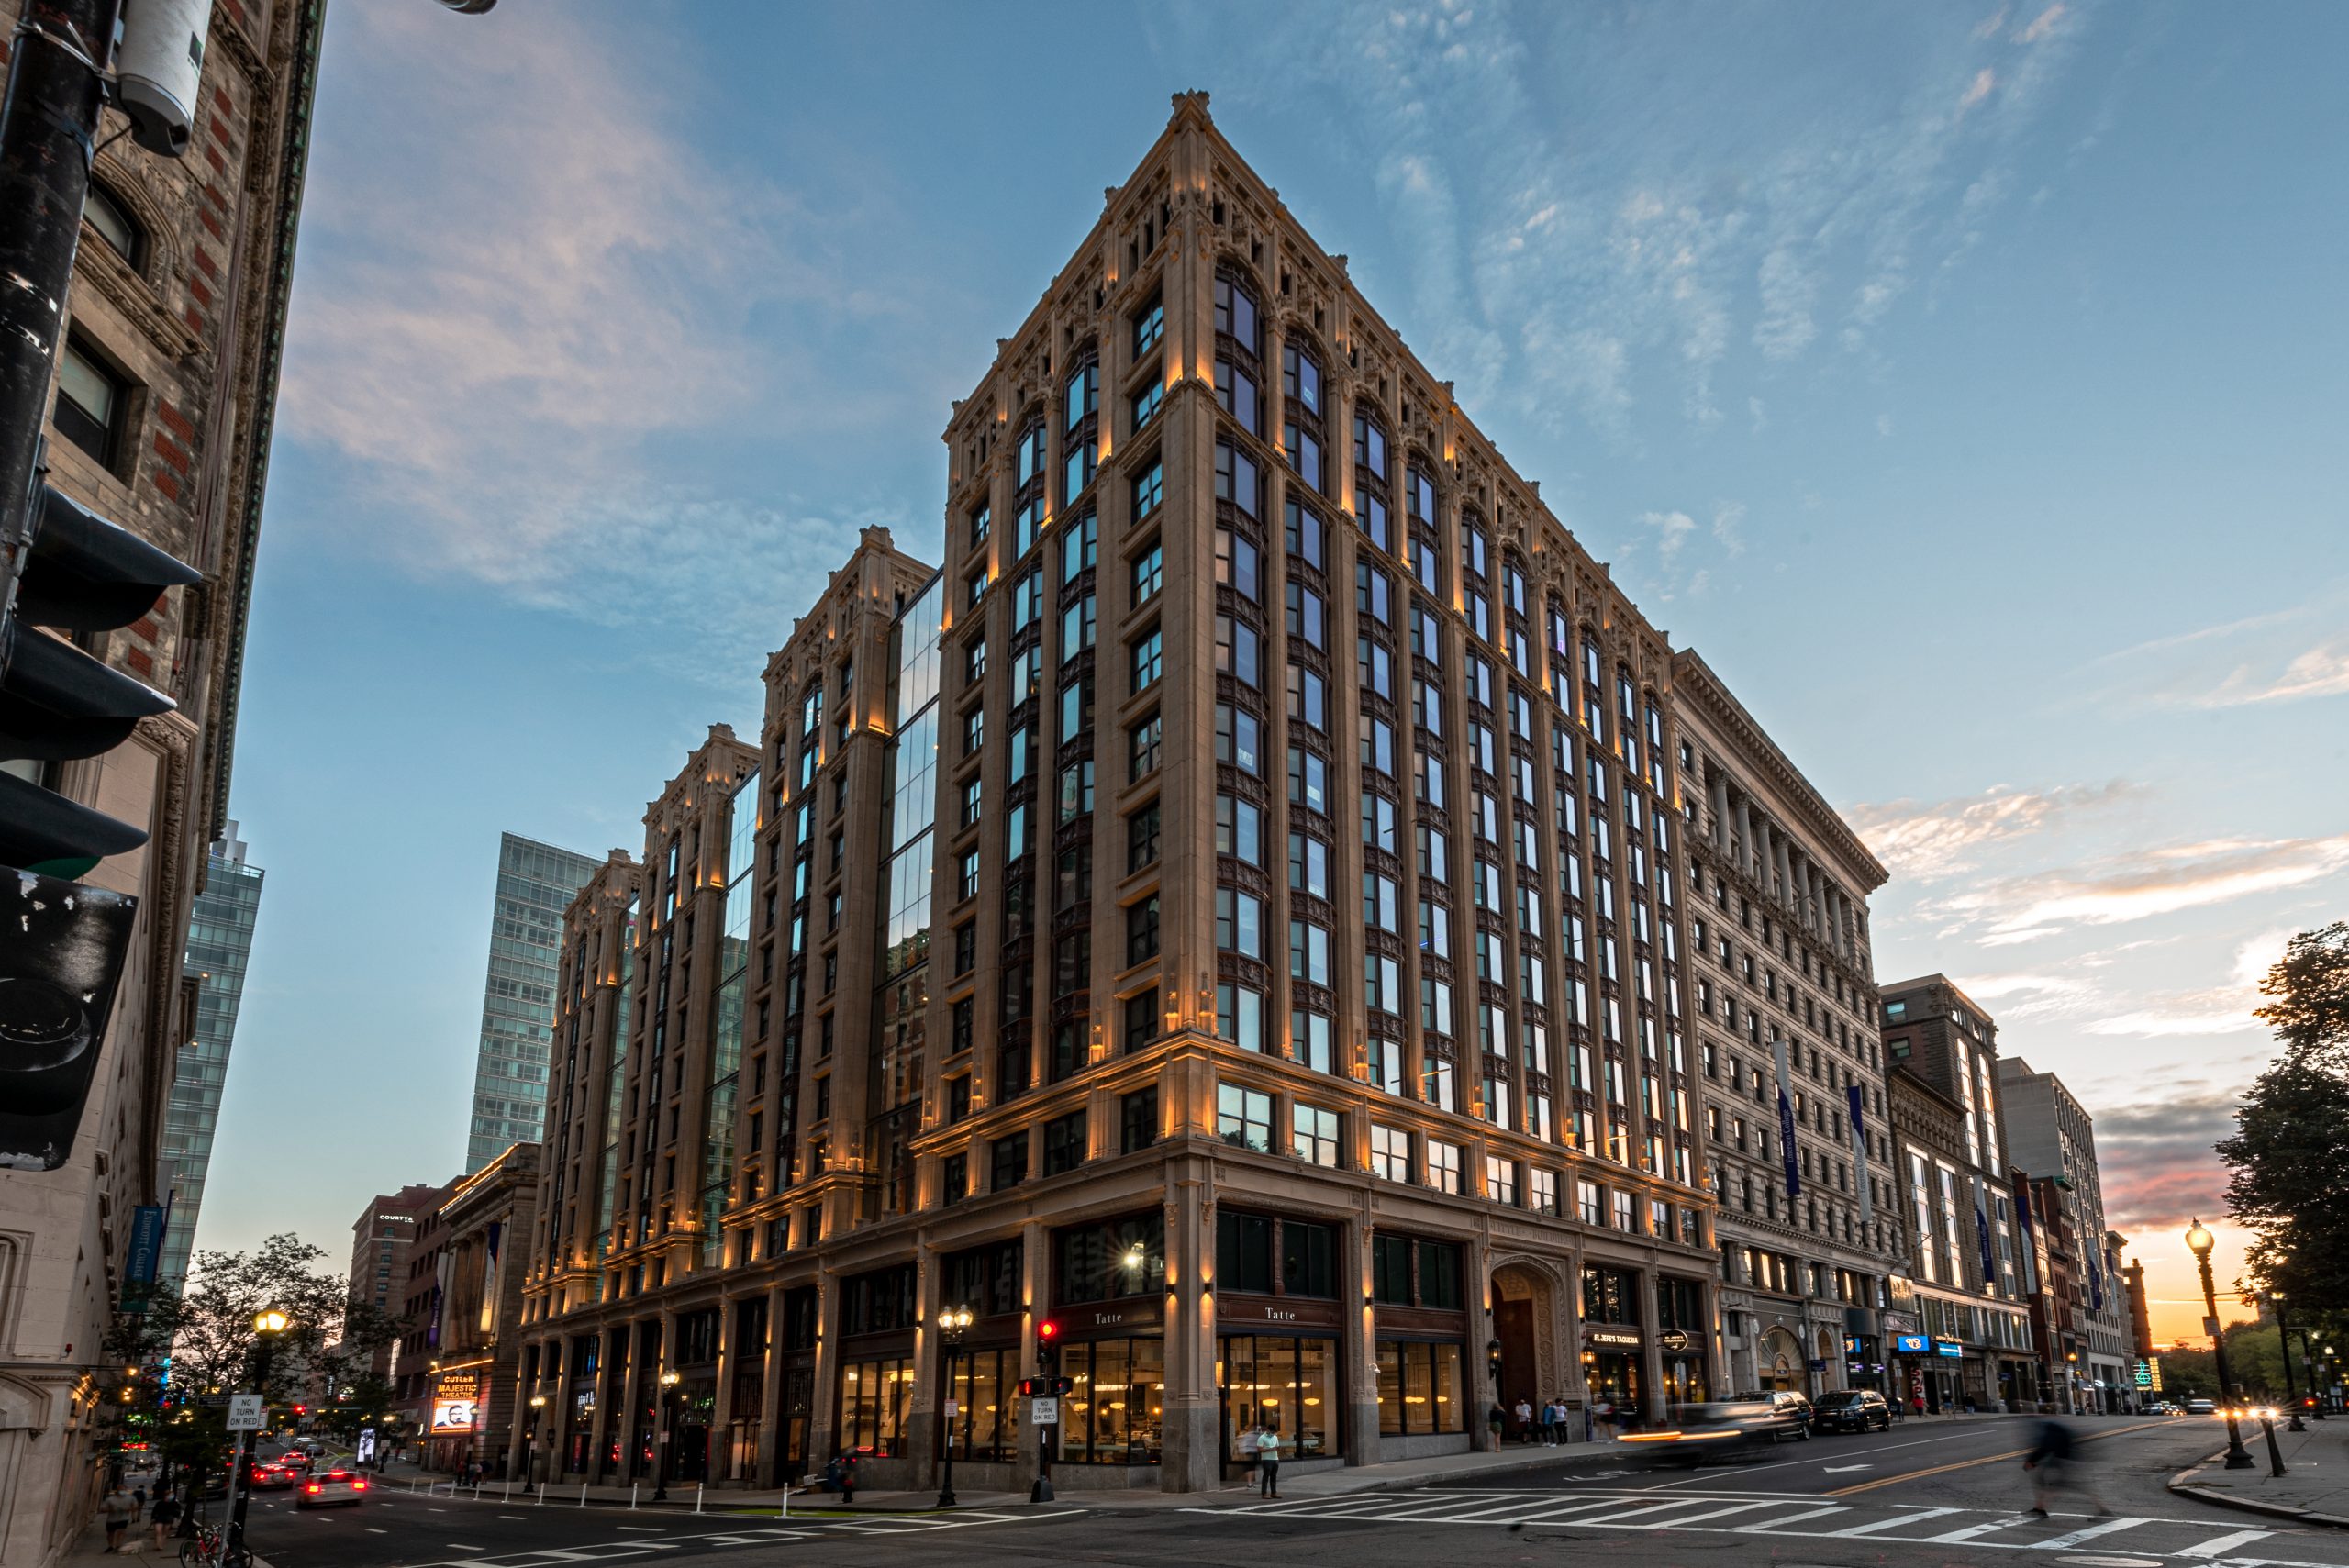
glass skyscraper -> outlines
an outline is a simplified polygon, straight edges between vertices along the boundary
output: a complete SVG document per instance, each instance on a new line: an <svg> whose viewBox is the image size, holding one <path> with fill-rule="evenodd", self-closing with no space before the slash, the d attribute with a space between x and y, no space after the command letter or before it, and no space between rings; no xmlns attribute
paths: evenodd
<svg viewBox="0 0 2349 1568"><path fill-rule="evenodd" d="M509 833L502 835L466 1162L467 1172L479 1170L513 1143L540 1139L562 913L601 862Z"/></svg>
<svg viewBox="0 0 2349 1568"><path fill-rule="evenodd" d="M245 862L247 849L233 820L227 823L225 837L211 846L206 888L195 900L183 973L200 982L193 1038L180 1049L165 1123L162 1155L173 1166L169 1215L159 1279L165 1288L176 1288L186 1277L253 937L264 872Z"/></svg>

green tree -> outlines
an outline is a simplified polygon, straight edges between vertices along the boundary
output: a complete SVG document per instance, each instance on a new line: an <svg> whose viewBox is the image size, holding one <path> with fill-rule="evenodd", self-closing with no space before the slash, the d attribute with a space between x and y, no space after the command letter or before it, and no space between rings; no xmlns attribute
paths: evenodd
<svg viewBox="0 0 2349 1568"><path fill-rule="evenodd" d="M151 1296L146 1312L119 1318L107 1348L136 1371L129 1407L148 1412L159 1455L184 1480L193 1505L206 1479L228 1466L237 1448L221 1406L198 1402L205 1396L260 1391L273 1410L305 1400L314 1384L366 1362L397 1334L397 1325L373 1307L350 1300L343 1278L317 1271L328 1253L289 1233L270 1237L254 1253L199 1251L183 1290ZM259 1380L261 1337L254 1326L255 1315L271 1307L287 1314L288 1327L273 1340L266 1383ZM159 1374L168 1356L168 1383Z"/></svg>
<svg viewBox="0 0 2349 1568"><path fill-rule="evenodd" d="M2237 1113L2238 1132L2215 1147L2230 1170L2228 1207L2255 1232L2248 1255L2251 1274L2263 1286L2285 1293L2297 1328L2335 1329L2349 1307L2349 921L2295 936L2261 985L2270 1001L2257 1014L2273 1027L2284 1050L2248 1090Z"/></svg>

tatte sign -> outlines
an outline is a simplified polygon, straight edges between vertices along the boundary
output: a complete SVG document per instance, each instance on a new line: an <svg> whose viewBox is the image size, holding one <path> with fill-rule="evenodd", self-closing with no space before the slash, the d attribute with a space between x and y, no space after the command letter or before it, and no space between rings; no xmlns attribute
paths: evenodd
<svg viewBox="0 0 2349 1568"><path fill-rule="evenodd" d="M1031 1397L1030 1420L1032 1427L1057 1427L1059 1423L1059 1401L1057 1397L1048 1396Z"/></svg>

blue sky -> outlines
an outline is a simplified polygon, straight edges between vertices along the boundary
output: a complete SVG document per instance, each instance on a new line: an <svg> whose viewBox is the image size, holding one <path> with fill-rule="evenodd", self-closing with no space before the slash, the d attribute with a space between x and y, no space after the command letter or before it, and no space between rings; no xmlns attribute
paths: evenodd
<svg viewBox="0 0 2349 1568"><path fill-rule="evenodd" d="M331 7L247 673L233 807L269 880L200 1242L238 1246L290 1227L335 1246L367 1195L460 1167L498 832L509 828L592 853L640 844L640 809L712 720L756 728L760 664L864 524L935 554L946 418L1164 124L1172 91L1206 87L1221 128L1653 620L1700 651L1897 872L1876 903L1879 978L1945 969L1999 1015L2006 1049L2062 1074L2099 1111L2110 1208L2129 1226L2217 1207L2207 1145L2266 1052L2249 984L2294 930L2349 912L2349 449L2348 103L2335 81L2349 11L1982 0L1966 6L787 6L510 1L483 19L415 5Z"/></svg>

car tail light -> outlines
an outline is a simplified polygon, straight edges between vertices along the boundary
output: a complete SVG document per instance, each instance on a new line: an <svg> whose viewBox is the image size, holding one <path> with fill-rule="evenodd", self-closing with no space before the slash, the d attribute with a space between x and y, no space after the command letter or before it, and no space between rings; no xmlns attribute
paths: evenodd
<svg viewBox="0 0 2349 1568"><path fill-rule="evenodd" d="M305 1491L314 1494L320 1492L322 1488L318 1484L314 1483L307 1485Z"/></svg>
<svg viewBox="0 0 2349 1568"><path fill-rule="evenodd" d="M363 1480L359 1480L350 1483L353 1491L365 1491L369 1484Z"/></svg>

